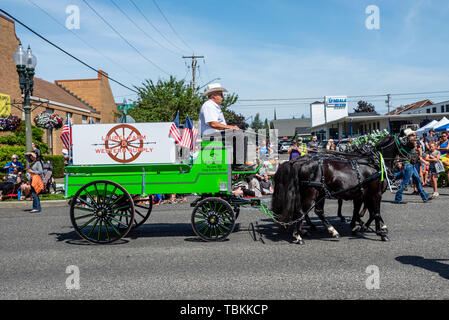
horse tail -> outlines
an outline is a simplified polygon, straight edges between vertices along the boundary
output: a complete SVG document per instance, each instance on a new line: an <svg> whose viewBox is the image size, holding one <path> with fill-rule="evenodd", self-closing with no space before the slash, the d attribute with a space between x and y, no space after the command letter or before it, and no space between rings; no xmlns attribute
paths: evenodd
<svg viewBox="0 0 449 320"><path fill-rule="evenodd" d="M285 162L280 165L274 177L274 190L272 198L272 211L279 217L279 221L285 222L291 220L291 219L298 207L299 199L299 194L297 186L297 173L296 167L290 162Z"/></svg>

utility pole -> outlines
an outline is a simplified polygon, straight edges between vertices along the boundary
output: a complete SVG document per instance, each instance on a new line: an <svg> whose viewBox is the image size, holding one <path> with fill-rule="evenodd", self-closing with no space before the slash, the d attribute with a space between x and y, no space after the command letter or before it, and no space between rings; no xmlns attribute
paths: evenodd
<svg viewBox="0 0 449 320"><path fill-rule="evenodd" d="M387 103L388 113L389 115L390 111L390 94L387 94L387 100L385 102ZM388 130L391 134L390 118L388 118Z"/></svg>
<svg viewBox="0 0 449 320"><path fill-rule="evenodd" d="M204 58L204 56L197 56L194 55L190 56L184 56L181 58L186 59L191 59L192 75L192 88L195 93L196 87L195 88L196 83L196 77L197 59L200 58Z"/></svg>

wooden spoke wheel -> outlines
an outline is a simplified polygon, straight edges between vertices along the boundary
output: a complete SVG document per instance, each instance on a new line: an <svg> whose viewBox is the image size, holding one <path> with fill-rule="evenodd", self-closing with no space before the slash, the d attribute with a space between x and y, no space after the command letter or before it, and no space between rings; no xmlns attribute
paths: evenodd
<svg viewBox="0 0 449 320"><path fill-rule="evenodd" d="M214 198L213 197L204 199L197 203L192 213L191 223L195 234L205 241L224 241L232 232L235 225L235 221L233 209L228 202L220 198Z"/></svg>
<svg viewBox="0 0 449 320"><path fill-rule="evenodd" d="M134 203L135 213L134 218L134 222L132 227L133 229L140 226L145 223L150 216L152 209L152 197L153 196L149 195L145 197L141 197L140 195L132 195L132 198Z"/></svg>
<svg viewBox="0 0 449 320"><path fill-rule="evenodd" d="M133 199L130 195L123 187L116 183L105 180L98 180L87 184L80 188L71 200L70 215L72 224L77 234L84 239L91 243L100 244L105 244L114 242L126 236L133 225L135 212Z"/></svg>
<svg viewBox="0 0 449 320"><path fill-rule="evenodd" d="M105 140L105 149L108 151L108 155L114 160L120 163L128 163L134 161L141 154L143 146L143 138L138 130L132 126L127 124L123 124L113 127L107 134Z"/></svg>

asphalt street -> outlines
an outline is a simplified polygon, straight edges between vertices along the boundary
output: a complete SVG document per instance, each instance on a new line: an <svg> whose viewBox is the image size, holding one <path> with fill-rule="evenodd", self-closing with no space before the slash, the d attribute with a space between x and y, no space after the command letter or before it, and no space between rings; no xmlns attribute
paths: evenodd
<svg viewBox="0 0 449 320"><path fill-rule="evenodd" d="M236 230L227 241L216 243L201 242L194 234L190 225L191 207L187 204L162 205L155 208L148 222L139 228L131 231L123 241L112 245L91 245L79 238L71 226L68 207L48 207L35 216L22 208L10 209L0 208L0 299L193 299L197 300L224 299L449 299L449 188L440 190L440 197L429 203L422 203L420 197L404 194L405 205L392 204L393 195L387 192L381 207L383 216L389 230L390 242L383 242L371 231L363 237L352 236L348 224L342 223L336 218L337 201L327 200L326 214L341 236L339 240L333 240L313 213L312 218L319 228L301 245L291 244L292 236L283 232L261 213L250 208L242 210ZM76 266L79 271L79 289L67 287L67 279L75 274L69 266ZM352 211L352 203L344 202L344 215L349 218ZM256 227L252 233L251 223Z"/></svg>

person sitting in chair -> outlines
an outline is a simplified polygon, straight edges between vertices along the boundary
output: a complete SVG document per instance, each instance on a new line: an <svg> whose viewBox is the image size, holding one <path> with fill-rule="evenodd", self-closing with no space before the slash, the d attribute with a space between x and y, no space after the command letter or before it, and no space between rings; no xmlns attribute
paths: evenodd
<svg viewBox="0 0 449 320"><path fill-rule="evenodd" d="M23 170L24 168L23 164L19 161L18 162L18 157L15 153L12 157L12 161L8 162L3 168L4 169L8 169L9 174L10 173L14 172L14 168L19 167Z"/></svg>
<svg viewBox="0 0 449 320"><path fill-rule="evenodd" d="M10 194L14 192L14 190L18 190L20 185L22 182L22 170L23 169L18 166L14 167L14 171L9 173L4 177L4 181L0 184L0 190L2 193L2 195L0 195L0 200L2 200L3 196Z"/></svg>

